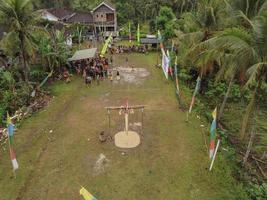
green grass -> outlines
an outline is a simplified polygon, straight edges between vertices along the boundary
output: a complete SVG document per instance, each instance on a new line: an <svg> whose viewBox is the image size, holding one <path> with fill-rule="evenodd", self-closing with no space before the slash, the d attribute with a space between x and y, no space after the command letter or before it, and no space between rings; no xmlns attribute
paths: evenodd
<svg viewBox="0 0 267 200"><path fill-rule="evenodd" d="M128 40L121 40L123 41L119 41L116 45L122 45L127 46L138 45L138 42L136 40L132 40L131 42Z"/></svg>
<svg viewBox="0 0 267 200"><path fill-rule="evenodd" d="M0 150L0 200L22 199L29 200L34 199L65 200L82 199L79 195L80 184L85 187L100 200L118 200L133 199L149 200L154 199L165 200L194 199L201 200L242 199L243 192L231 176L231 171L223 157L219 154L212 172L208 172L209 161L206 148L200 128L200 122L193 116L189 124L185 122L185 113L178 110L173 84L165 80L161 70L154 67L156 63L156 54L145 55L141 54L132 54L128 56L130 63L137 67L147 68L151 73L149 78L141 85L114 85L107 81L89 88L85 87L81 79L75 77L69 85L58 81L51 89L55 96L48 107L25 121L15 136L16 152L20 168L17 172L17 178L14 179L7 150ZM126 155L121 155L121 150L115 147L112 142L101 144L98 140L98 134L108 128L105 106L122 104L128 97L130 104L146 104L144 123L144 134L141 145L137 148L126 151ZM93 168L97 158L102 153L110 160L104 173L95 176ZM113 112L112 124L114 128L123 126L123 119ZM114 56L115 65L125 65L125 55ZM137 112L132 119L140 120Z"/></svg>

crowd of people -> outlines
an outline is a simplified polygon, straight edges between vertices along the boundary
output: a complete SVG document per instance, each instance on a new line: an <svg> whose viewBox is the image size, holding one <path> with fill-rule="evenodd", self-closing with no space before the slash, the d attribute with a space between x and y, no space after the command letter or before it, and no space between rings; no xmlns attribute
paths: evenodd
<svg viewBox="0 0 267 200"><path fill-rule="evenodd" d="M117 46L111 46L110 49L110 53L113 54L130 53L134 52L141 53L147 53L148 51L148 47L147 45L143 46L145 45L134 45L128 46L121 45Z"/></svg>
<svg viewBox="0 0 267 200"><path fill-rule="evenodd" d="M114 72L116 74L113 74L113 70L113 69L109 66L113 64L113 58L111 55L110 59L103 57L99 57L93 58L77 61L72 62L71 65L73 69L75 69L76 74L81 76L83 78L84 82L87 85L91 85L95 80L98 85L99 85L101 80L107 79L113 82L114 76L116 76L116 80L120 80L120 72L118 71ZM70 81L70 74L66 67L63 72L63 78L68 84Z"/></svg>
<svg viewBox="0 0 267 200"><path fill-rule="evenodd" d="M101 80L103 80L106 78L111 78L109 77L110 71L110 65L113 61L111 57L110 61L108 58L103 57L99 57L81 60L72 62L71 65L73 69L75 69L77 75L80 75L84 80L85 84L89 85L90 84L94 81L95 81L99 84ZM63 76L67 83L69 80L69 74L67 70L63 71Z"/></svg>
<svg viewBox="0 0 267 200"><path fill-rule="evenodd" d="M94 81L96 81L99 85L101 80L108 79L113 82L113 72L110 66L113 64L113 59L112 55L114 54L129 53L136 52L143 53L147 53L148 51L148 46L141 45L137 45L127 46L121 45L117 46L113 45L109 47L109 52L111 55L110 59L103 57L98 56L94 58L90 58L82 60L74 61L70 63L69 63L71 67L75 71L77 75L80 75L83 79L86 85L90 85ZM68 83L71 81L70 76L69 69L65 68L62 75L63 79ZM120 80L120 72L116 70L115 74L116 80ZM126 63L128 63L128 57L126 57Z"/></svg>

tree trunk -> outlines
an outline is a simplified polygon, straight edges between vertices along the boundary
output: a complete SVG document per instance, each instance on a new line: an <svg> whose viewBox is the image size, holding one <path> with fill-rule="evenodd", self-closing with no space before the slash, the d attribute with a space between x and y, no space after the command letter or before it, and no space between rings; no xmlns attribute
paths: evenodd
<svg viewBox="0 0 267 200"><path fill-rule="evenodd" d="M253 122L251 130L250 138L249 141L245 155L243 159L243 166L245 165L247 161L251 151L255 136L256 136L256 108L254 111L253 118Z"/></svg>
<svg viewBox="0 0 267 200"><path fill-rule="evenodd" d="M180 16L181 16L183 12L184 4L185 3L184 0L183 1L180 8Z"/></svg>
<svg viewBox="0 0 267 200"><path fill-rule="evenodd" d="M23 35L24 34L20 32L19 34L20 42L20 47L22 54L23 69L24 73L24 78L27 83L29 80L29 76L28 71L29 73L26 57L25 44L25 40Z"/></svg>
<svg viewBox="0 0 267 200"><path fill-rule="evenodd" d="M218 115L218 120L219 122L221 117L222 117L224 109L225 109L225 106L230 94L231 89L233 84L234 77L233 75L229 83L227 91L224 97L224 99L220 108Z"/></svg>
<svg viewBox="0 0 267 200"><path fill-rule="evenodd" d="M246 0L246 15L248 18L248 13L250 5L249 4L249 0Z"/></svg>
<svg viewBox="0 0 267 200"><path fill-rule="evenodd" d="M244 115L241 128L240 135L241 139L244 139L246 134L246 130L248 126L248 122L251 115L251 112L254 106L259 85L254 89L253 93L252 98L246 109L245 115Z"/></svg>

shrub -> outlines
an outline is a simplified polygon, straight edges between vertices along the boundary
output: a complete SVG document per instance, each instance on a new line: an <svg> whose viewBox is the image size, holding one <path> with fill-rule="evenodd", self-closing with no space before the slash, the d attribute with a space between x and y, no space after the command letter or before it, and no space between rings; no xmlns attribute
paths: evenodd
<svg viewBox="0 0 267 200"><path fill-rule="evenodd" d="M251 200L266 200L267 194L267 184L265 183L264 183L261 185L251 183L250 185L249 183L249 186L247 190L248 196L249 196Z"/></svg>
<svg viewBox="0 0 267 200"><path fill-rule="evenodd" d="M41 82L48 74L49 73L42 71L44 70L39 67L34 67L30 72L30 79L35 82Z"/></svg>
<svg viewBox="0 0 267 200"><path fill-rule="evenodd" d="M185 82L187 81L191 78L189 74L188 76L188 73L186 69L181 69L178 75L179 79Z"/></svg>

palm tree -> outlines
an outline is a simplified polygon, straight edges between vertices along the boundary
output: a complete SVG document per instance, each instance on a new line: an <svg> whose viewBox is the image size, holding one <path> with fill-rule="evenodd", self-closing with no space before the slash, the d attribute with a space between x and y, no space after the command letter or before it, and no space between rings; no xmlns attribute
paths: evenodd
<svg viewBox="0 0 267 200"><path fill-rule="evenodd" d="M220 110L218 115L218 119L222 118L223 111L230 93L233 82L236 75L241 74L239 75L245 74L246 70L252 66L264 67L266 64L267 46L266 48L267 36L267 18L266 14L267 6L267 1L258 9L258 15L252 21L247 17L246 19L252 27L248 30L243 28L237 28L227 29L221 32L214 37L195 46L192 51L207 49L207 51L217 51L216 58L221 60L220 70L217 76L217 80L221 79L223 74L227 81L230 79L228 88L223 101L221 105ZM241 138L244 138L248 122L254 103L257 93L259 90L259 88L253 92L253 97L251 101L247 107L247 111L242 124L241 133ZM218 51L221 51L222 53L218 55ZM212 54L207 54L210 56L215 56ZM207 55L205 59L207 61ZM260 73L264 74L263 72Z"/></svg>
<svg viewBox="0 0 267 200"><path fill-rule="evenodd" d="M226 9L225 11L226 4L221 4L221 1L217 0L201 0L197 5L196 13L188 12L181 15L181 19L177 21L181 30L176 32L179 34L175 34L179 37L186 38L190 37L189 41L194 41L198 40L201 35L201 40L193 45L185 57L192 56L192 52L197 58L193 63L199 65L201 77L205 73L207 66L212 64L212 59L216 60L214 56L214 52L211 54L211 49L203 48L203 44L215 34L219 31L218 28L227 26L223 22L226 15Z"/></svg>
<svg viewBox="0 0 267 200"><path fill-rule="evenodd" d="M29 80L28 74L29 72L29 58L33 55L35 46L34 42L34 32L39 28L35 26L37 17L37 14L33 12L33 9L31 0L0 0L0 15L2 23L8 28L8 33L4 39L12 43L16 43L19 49L20 61L23 67L25 81Z"/></svg>
<svg viewBox="0 0 267 200"><path fill-rule="evenodd" d="M206 40L206 45L213 50L220 51L221 53L219 57L217 56L220 60L221 66L216 78L216 82L222 79L229 80L229 84L218 114L218 121L222 117L223 113L225 107L231 91L235 76L244 74L249 67L252 62L254 56L251 47L252 38L249 33L247 33L244 29L240 28L235 28L231 29L227 29L223 31L213 38L207 41ZM227 43L228 40L234 40L238 44L240 48L236 49L230 45L229 47ZM241 48L246 55L241 57L239 52Z"/></svg>
<svg viewBox="0 0 267 200"><path fill-rule="evenodd" d="M217 41L218 47L230 50L235 53L235 58L238 58L239 62L239 66L247 66L248 70L249 77L248 81L246 85L256 84L254 91L253 91L251 100L247 107L243 120L240 135L241 139L244 139L250 116L255 104L255 101L262 85L262 83L266 82L267 53L266 43L267 41L267 1L259 10L259 14L255 18L249 22L251 26L251 28L247 30L243 29L237 29L227 30L225 34L224 32Z"/></svg>

